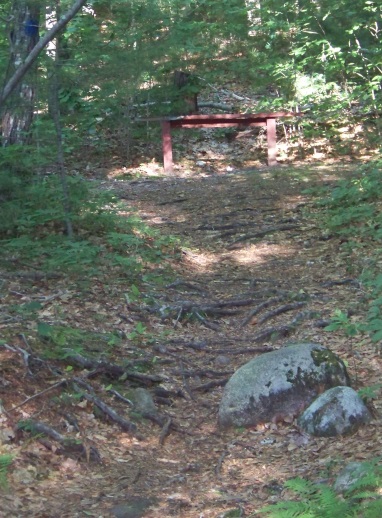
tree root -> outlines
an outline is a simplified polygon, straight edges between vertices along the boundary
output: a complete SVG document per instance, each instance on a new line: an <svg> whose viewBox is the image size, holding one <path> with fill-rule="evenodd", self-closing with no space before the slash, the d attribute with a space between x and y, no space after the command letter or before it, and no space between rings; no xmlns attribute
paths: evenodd
<svg viewBox="0 0 382 518"><path fill-rule="evenodd" d="M137 433L137 428L135 424L127 420L121 416L113 409L108 405L100 399L94 395L94 391L90 385L80 378L75 377L73 380L73 386L75 390L79 393L87 400L92 403L103 412L106 416L119 425L122 430L132 434L141 441L144 437Z"/></svg>
<svg viewBox="0 0 382 518"><path fill-rule="evenodd" d="M42 422L31 420L26 421L20 421L17 426L17 430L29 431L34 435L38 435L42 434L49 437L60 444L61 448L56 451L57 453L71 457L75 456L78 459L85 459L89 462L101 462L101 458L97 449L93 446L89 446L82 442L79 442L78 439L67 438L58 432L52 427ZM45 446L51 449L50 445L43 442Z"/></svg>
<svg viewBox="0 0 382 518"><path fill-rule="evenodd" d="M300 227L298 224L285 224L280 226L270 227L262 230L255 233L249 234L242 236L227 246L227 250L233 250L240 247L240 244L251 239L260 238L273 233L281 231L285 231L292 230L296 229Z"/></svg>
<svg viewBox="0 0 382 518"><path fill-rule="evenodd" d="M127 367L123 367L119 365L103 361L104 360L94 360L83 356L71 349L64 349L67 353L67 358L84 369L93 370L91 376L95 376L97 374L102 373L106 374L112 378L122 378L141 383L147 386L151 386L155 383L159 383L164 381L162 377L156 375L152 375L129 371Z"/></svg>

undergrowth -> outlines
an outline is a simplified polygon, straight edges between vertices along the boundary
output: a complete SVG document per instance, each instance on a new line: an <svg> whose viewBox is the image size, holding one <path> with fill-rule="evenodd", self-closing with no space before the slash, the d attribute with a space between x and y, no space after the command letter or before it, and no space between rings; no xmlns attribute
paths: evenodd
<svg viewBox="0 0 382 518"><path fill-rule="evenodd" d="M125 272L130 276L140 272L146 264L156 264L162 261L167 254L173 254L177 244L174 239L162 237L146 225L127 208L121 204L111 192L103 192L96 186L89 187L89 182L78 176L68 178L70 205L70 218L72 222L75 236L72 240L65 234L65 205L59 179L54 175L27 182L23 190L18 182L9 185L4 175L0 175L0 190L3 194L3 199L0 205L0 244L3 252L0 261L4 267L21 269L26 266L47 272L57 271L80 273L85 271L89 275L111 268Z"/></svg>
<svg viewBox="0 0 382 518"><path fill-rule="evenodd" d="M382 467L375 463L368 463L368 472L353 483L343 495L337 494L333 488L325 484L320 484L299 478L292 479L286 482L284 486L293 499L283 501L264 507L259 511L261 516L273 518L380 518L382 514L382 498L379 492L382 482Z"/></svg>
<svg viewBox="0 0 382 518"><path fill-rule="evenodd" d="M11 465L13 458L13 456L8 454L2 454L4 455L0 455L0 489L6 489L8 486L7 475L9 466Z"/></svg>
<svg viewBox="0 0 382 518"><path fill-rule="evenodd" d="M382 341L382 276L379 272L381 265L382 239L382 160L377 160L360 167L357 173L350 178L342 180L334 187L328 187L325 192L321 191L317 193L320 197L318 203L320 224L329 236L338 236L341 242L339 254L347 268L349 274L358 279L365 293L367 308L363 322L352 323L345 313L338 310L328 330L342 329L347 333L351 329L353 335L359 333L368 334L377 345Z"/></svg>

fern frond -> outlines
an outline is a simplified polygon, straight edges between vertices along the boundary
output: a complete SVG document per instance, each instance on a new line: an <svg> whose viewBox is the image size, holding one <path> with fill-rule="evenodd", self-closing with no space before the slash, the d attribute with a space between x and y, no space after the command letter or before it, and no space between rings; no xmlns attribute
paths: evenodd
<svg viewBox="0 0 382 518"><path fill-rule="evenodd" d="M6 479L7 474L7 470L10 465L11 464L13 459L12 455L0 455L0 487L5 488L7 485L7 477Z"/></svg>
<svg viewBox="0 0 382 518"><path fill-rule="evenodd" d="M298 477L293 479L287 480L284 485L285 488L289 489L294 492L301 497L310 497L317 492L317 485L310 481Z"/></svg>
<svg viewBox="0 0 382 518"><path fill-rule="evenodd" d="M365 518L380 518L382 515L382 498L378 497L376 500L368 501L364 503L363 503L359 506L362 511L362 516Z"/></svg>
<svg viewBox="0 0 382 518"><path fill-rule="evenodd" d="M270 505L263 508L259 511L261 514L270 518L317 518L317 516L314 512L309 504L305 502L289 501L285 501Z"/></svg>
<svg viewBox="0 0 382 518"><path fill-rule="evenodd" d="M355 491L369 489L374 489L382 486L382 466L376 466L370 463L370 465L366 465L369 471L363 475L351 485L349 489L346 493L346 495L353 495Z"/></svg>

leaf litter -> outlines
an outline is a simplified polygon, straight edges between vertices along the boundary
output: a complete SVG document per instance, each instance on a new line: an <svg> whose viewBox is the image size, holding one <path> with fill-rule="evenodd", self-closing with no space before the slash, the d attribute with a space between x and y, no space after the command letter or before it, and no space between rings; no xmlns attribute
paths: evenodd
<svg viewBox="0 0 382 518"><path fill-rule="evenodd" d="M172 275L165 268L151 269L135 290L111 269L105 277L79 283L71 279L4 275L1 306L1 328L6 339L0 348L0 426L2 443L0 453L14 455L8 478L8 489L3 492L0 508L4 517L142 516L149 518L172 516L213 518L233 509L248 517L262 506L279 500L285 480L297 476L330 482L347 461L371 459L380 453L382 434L380 424L381 393L373 400L375 420L352 436L327 439L309 437L300 431L291 415L253 429L222 431L217 427L217 411L224 385L234 371L255 356L293 341L314 341L330 347L346 361L355 389L380 383L381 358L367 339L358 348L356 340L323 330L336 308L363 307L364 297L357 283L342 282L349 278L348 264L338 256L339 241L335 238L325 240L307 212L314 210L308 195L301 194L307 185L326 181L325 170L300 168L259 168L241 172L207 172L183 175L181 169L173 176L128 183L107 179L104 187L113 190L148 223L166 235L177 235L183 243L179 255L166 259ZM45 338L51 345L51 357L42 358L36 335L36 319L7 310L21 303L39 302L28 307L45 326ZM134 414L133 392L143 386L152 396L158 410ZM334 163L328 171L335 177L347 171ZM57 359L56 346L68 348L66 360ZM67 339L65 327L79 331ZM27 427L18 426L19 421L30 422ZM152 282L156 274L163 282ZM31 431L30 419L37 423Z"/></svg>

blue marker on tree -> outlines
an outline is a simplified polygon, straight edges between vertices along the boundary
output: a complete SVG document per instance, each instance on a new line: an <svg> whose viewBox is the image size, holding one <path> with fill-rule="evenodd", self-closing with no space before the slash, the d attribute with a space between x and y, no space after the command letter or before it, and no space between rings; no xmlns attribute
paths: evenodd
<svg viewBox="0 0 382 518"><path fill-rule="evenodd" d="M26 35L27 36L32 39L36 38L36 40L39 36L39 27L38 20L29 17L25 24L24 30Z"/></svg>

